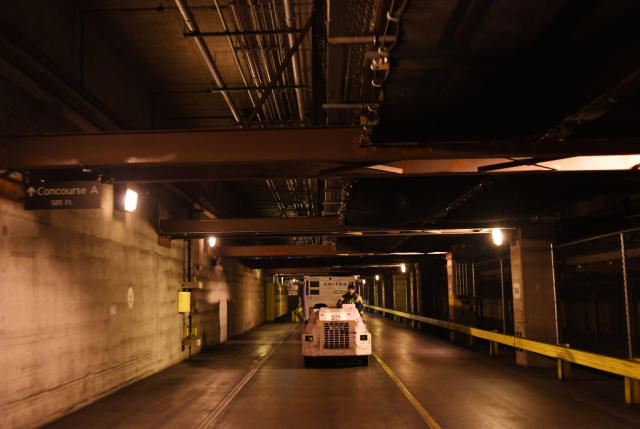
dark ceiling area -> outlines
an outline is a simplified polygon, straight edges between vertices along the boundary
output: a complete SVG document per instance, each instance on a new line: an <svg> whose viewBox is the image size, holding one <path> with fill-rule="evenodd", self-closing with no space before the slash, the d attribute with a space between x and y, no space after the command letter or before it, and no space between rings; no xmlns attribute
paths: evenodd
<svg viewBox="0 0 640 429"><path fill-rule="evenodd" d="M375 131L381 140L444 140L533 139L540 137L619 84L624 83L625 89L608 102L612 105L598 117L576 117L569 120L576 129L566 130L584 137L636 136L630 114L637 111L637 82L629 82L640 65L637 53L640 42L637 26L640 5L633 1L590 1L498 2L487 0L448 2L411 2L406 12L403 41L394 52L393 72L385 89L385 100L381 126Z"/></svg>
<svg viewBox="0 0 640 429"><path fill-rule="evenodd" d="M130 185L168 198L182 208L161 220L198 220L267 218L283 220L258 232L232 229L220 234L222 246L233 246L247 265L264 268L381 266L445 251L462 242L486 242L491 227L511 231L532 225L549 229L560 241L636 224L640 193L638 167L640 104L640 5L637 1L549 0L500 1L494 0L90 0L11 3L0 11L0 89L3 98L0 146L0 175L11 181L93 180ZM292 234L287 219L336 219L322 234L309 225ZM195 225L189 230L162 230L158 232L171 237L202 236L216 231ZM301 252L284 255L259 246L297 246ZM256 256L242 246L255 246Z"/></svg>

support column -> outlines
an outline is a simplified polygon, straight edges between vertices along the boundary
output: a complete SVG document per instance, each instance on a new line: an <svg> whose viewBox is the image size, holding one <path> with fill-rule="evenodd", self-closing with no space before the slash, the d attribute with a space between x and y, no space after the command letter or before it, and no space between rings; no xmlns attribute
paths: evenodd
<svg viewBox="0 0 640 429"><path fill-rule="evenodd" d="M521 232L521 236L510 246L515 336L555 344L556 340L555 332L553 270L549 251L551 243L551 239L540 239L541 234L529 234L537 238L529 238ZM518 365L533 367L552 367L557 364L551 359L525 351L516 350L516 361Z"/></svg>
<svg viewBox="0 0 640 429"><path fill-rule="evenodd" d="M379 304L378 285L378 281L374 280L373 289L373 304L374 306L378 306Z"/></svg>
<svg viewBox="0 0 640 429"><path fill-rule="evenodd" d="M453 255L450 251L446 256L447 279L448 287L448 317L449 321L455 322L455 301L454 276ZM455 334L454 330L449 332L450 341L455 341Z"/></svg>
<svg viewBox="0 0 640 429"><path fill-rule="evenodd" d="M415 314L422 315L422 289L421 291L422 286L419 267L419 264L415 263L414 266L415 291ZM419 330L421 327L421 323L417 321L416 326Z"/></svg>
<svg viewBox="0 0 640 429"><path fill-rule="evenodd" d="M414 301L415 293L414 291L415 287L415 278L413 270L410 270L410 274L408 276L408 312L411 314L415 314L415 305ZM415 321L411 320L408 324L412 327L415 327Z"/></svg>
<svg viewBox="0 0 640 429"><path fill-rule="evenodd" d="M402 312L408 312L408 299L409 295L408 290L408 276L404 274L394 274L392 279L393 303L393 309ZM398 321L407 320L394 315L394 320Z"/></svg>
<svg viewBox="0 0 640 429"><path fill-rule="evenodd" d="M384 277L382 277L381 284L381 306L382 308L386 308L386 301L385 288L385 284ZM382 313L383 317L387 316L386 315L386 313Z"/></svg>

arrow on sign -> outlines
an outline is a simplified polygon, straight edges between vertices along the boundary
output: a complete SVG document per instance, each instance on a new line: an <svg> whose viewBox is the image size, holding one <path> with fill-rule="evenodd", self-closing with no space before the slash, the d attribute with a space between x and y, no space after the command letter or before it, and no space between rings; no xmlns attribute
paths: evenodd
<svg viewBox="0 0 640 429"><path fill-rule="evenodd" d="M36 192L34 188L33 187L29 187L26 192L29 196L29 197L33 197L33 196Z"/></svg>

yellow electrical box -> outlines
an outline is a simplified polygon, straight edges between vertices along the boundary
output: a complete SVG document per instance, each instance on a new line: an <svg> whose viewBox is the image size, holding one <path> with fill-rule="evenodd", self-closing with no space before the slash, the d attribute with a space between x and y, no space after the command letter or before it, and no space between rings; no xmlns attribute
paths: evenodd
<svg viewBox="0 0 640 429"><path fill-rule="evenodd" d="M178 312L181 313L189 313L191 308L191 292L180 291L179 293L178 291Z"/></svg>

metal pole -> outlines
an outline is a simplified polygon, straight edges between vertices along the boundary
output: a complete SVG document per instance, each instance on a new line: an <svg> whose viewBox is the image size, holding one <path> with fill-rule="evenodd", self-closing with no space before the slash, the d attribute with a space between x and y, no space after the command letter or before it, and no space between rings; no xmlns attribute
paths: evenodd
<svg viewBox="0 0 640 429"><path fill-rule="evenodd" d="M298 37L293 45L288 51L283 62L279 66L275 73L272 81L267 86L268 89L263 93L257 104L245 122L245 127L249 127L253 121L259 109L262 106L281 77L291 59L297 51L298 46L301 44L309 30L313 21L313 11L307 22L303 28L301 33Z"/></svg>
<svg viewBox="0 0 640 429"><path fill-rule="evenodd" d="M218 71L209 49L204 40L201 36L195 36L194 40L199 50L214 81L219 88L224 88L225 85ZM199 30L194 17L186 4L183 0L174 0L175 3L186 26L190 32L199 32ZM236 122L240 122L240 117L230 97L226 91L222 90L220 92L233 116Z"/></svg>
<svg viewBox="0 0 640 429"><path fill-rule="evenodd" d="M291 0L284 0L285 22L288 30L292 30L295 29L295 19ZM301 75L297 51L291 56L292 71L294 80L294 84L299 85L302 83ZM302 90L296 88L295 92L298 106L299 119L304 122L305 116L305 112L303 95ZM293 33L289 31L288 36L288 44L290 49L293 49L296 44Z"/></svg>
<svg viewBox="0 0 640 429"><path fill-rule="evenodd" d="M551 259L552 279L553 295L554 307L554 322L555 332L556 344L560 345L560 333L559 324L558 309L557 288L556 279L555 262L554 247L552 242L550 245L550 255Z"/></svg>
<svg viewBox="0 0 640 429"><path fill-rule="evenodd" d="M285 34L293 33L297 33L301 30L291 29L277 29L275 30L257 30L235 31L229 31L227 30L219 32L187 32L183 33L183 37L218 37L241 36L262 35Z"/></svg>
<svg viewBox="0 0 640 429"><path fill-rule="evenodd" d="M255 38L257 45L262 49L259 49L259 55L261 57L267 79L270 83L272 81L270 68L267 59L266 50L267 44L261 35L256 35ZM255 6L251 0L247 0L247 5L249 10L249 14L254 26L257 30L261 30L257 11ZM272 98L274 107L279 120L282 121L283 117L278 100L274 92L271 91Z"/></svg>
<svg viewBox="0 0 640 429"><path fill-rule="evenodd" d="M372 35L368 36L344 36L328 37L328 44L334 45L337 44L371 44L375 45L381 42L392 42L396 41L397 37L395 36L381 36Z"/></svg>
<svg viewBox="0 0 640 429"><path fill-rule="evenodd" d="M471 266L472 286L473 305L475 316L476 322L476 326L478 326L480 318L478 312L478 299L476 286L475 275L475 262L472 262Z"/></svg>
<svg viewBox="0 0 640 429"><path fill-rule="evenodd" d="M631 327L630 297L630 290L628 280L626 262L626 255L624 239L624 233L620 233L621 256L622 264L625 306L626 329L628 358L633 360L633 335Z"/></svg>
<svg viewBox="0 0 640 429"><path fill-rule="evenodd" d="M381 105L377 104L357 103L326 103L322 105L322 108L326 110L331 109L344 109L349 110L347 109L363 110L369 107L373 107L377 108Z"/></svg>
<svg viewBox="0 0 640 429"><path fill-rule="evenodd" d="M227 41L231 50L233 54L235 63L240 73L244 86L248 88L248 82L243 69L240 63L237 52L234 47L232 39L228 30L228 27L223 14L219 5L218 0L213 0L214 5L218 13L219 18L223 28L226 35ZM246 90L252 105L254 108L256 103L254 99L252 92L247 88L243 88L243 90ZM225 88L226 90L230 90L229 88Z"/></svg>
<svg viewBox="0 0 640 429"><path fill-rule="evenodd" d="M503 261L504 260L500 259L500 275L501 295L502 317L502 326L503 330L502 333L506 335L506 304L505 300L504 277L504 272Z"/></svg>

